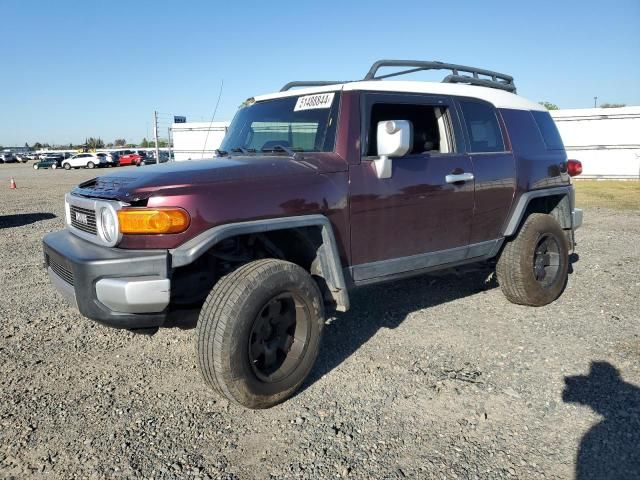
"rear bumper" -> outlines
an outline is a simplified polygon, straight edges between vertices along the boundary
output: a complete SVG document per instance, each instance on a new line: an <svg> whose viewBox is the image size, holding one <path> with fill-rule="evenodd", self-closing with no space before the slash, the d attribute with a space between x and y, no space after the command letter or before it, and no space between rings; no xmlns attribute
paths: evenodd
<svg viewBox="0 0 640 480"><path fill-rule="evenodd" d="M574 230L578 228L582 225L583 221L583 210L578 208L574 208L572 212L572 227Z"/></svg>
<svg viewBox="0 0 640 480"><path fill-rule="evenodd" d="M169 259L167 250L125 250L98 246L74 235L67 230L46 235L43 240L45 264L52 283L63 296L86 317L115 328L135 329L159 327L165 322L170 298Z"/></svg>

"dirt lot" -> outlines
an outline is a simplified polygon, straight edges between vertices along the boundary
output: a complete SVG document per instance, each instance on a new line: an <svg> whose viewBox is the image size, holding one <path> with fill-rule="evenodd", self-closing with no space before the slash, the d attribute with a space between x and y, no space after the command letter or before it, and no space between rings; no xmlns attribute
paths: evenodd
<svg viewBox="0 0 640 480"><path fill-rule="evenodd" d="M63 193L95 173L90 171L35 171L28 165L0 165L0 478L372 478L571 478L577 470L581 478L601 478L604 471L619 479L640 477L640 211L618 211L588 207L567 289L558 302L539 309L510 305L484 271L422 278L361 290L352 295L352 311L329 320L319 360L301 392L283 405L266 411L247 411L229 404L204 387L195 363L193 331L162 329L154 337L142 336L99 326L70 309L51 287L41 265L41 236L63 227ZM9 176L16 178L18 190L8 190Z"/></svg>

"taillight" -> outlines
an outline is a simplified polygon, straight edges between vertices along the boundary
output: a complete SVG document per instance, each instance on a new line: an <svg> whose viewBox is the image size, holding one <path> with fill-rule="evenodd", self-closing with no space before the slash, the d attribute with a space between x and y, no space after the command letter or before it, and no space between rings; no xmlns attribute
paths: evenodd
<svg viewBox="0 0 640 480"><path fill-rule="evenodd" d="M567 171L568 173L571 177L579 175L582 173L582 165L580 161L576 160L568 160L567 163Z"/></svg>

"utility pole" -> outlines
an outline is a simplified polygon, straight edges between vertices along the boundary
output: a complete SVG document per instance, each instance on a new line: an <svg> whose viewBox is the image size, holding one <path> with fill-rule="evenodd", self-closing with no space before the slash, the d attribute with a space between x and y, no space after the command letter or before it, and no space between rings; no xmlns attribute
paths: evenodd
<svg viewBox="0 0 640 480"><path fill-rule="evenodd" d="M155 144L156 164L160 163L159 162L159 153L158 132L158 112L154 110L154 134Z"/></svg>
<svg viewBox="0 0 640 480"><path fill-rule="evenodd" d="M169 127L167 128L168 134L168 161L171 161L171 127Z"/></svg>
<svg viewBox="0 0 640 480"><path fill-rule="evenodd" d="M597 101L598 97L596 96L594 96L594 108L597 108Z"/></svg>

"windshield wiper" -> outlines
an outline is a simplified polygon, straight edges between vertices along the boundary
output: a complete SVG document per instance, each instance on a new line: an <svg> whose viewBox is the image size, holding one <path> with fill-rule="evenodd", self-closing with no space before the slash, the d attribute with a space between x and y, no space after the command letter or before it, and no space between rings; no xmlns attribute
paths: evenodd
<svg viewBox="0 0 640 480"><path fill-rule="evenodd" d="M231 151L233 153L242 153L246 155L253 154L251 153L256 153L256 150L252 148L236 147L237 148L232 148Z"/></svg>
<svg viewBox="0 0 640 480"><path fill-rule="evenodd" d="M281 145L278 144L268 148L262 148L261 151L264 152L283 152L294 158L303 157L302 153L304 149L298 148L292 149L292 148Z"/></svg>
<svg viewBox="0 0 640 480"><path fill-rule="evenodd" d="M216 156L223 157L228 155L228 152L224 150L216 149L215 152Z"/></svg>

